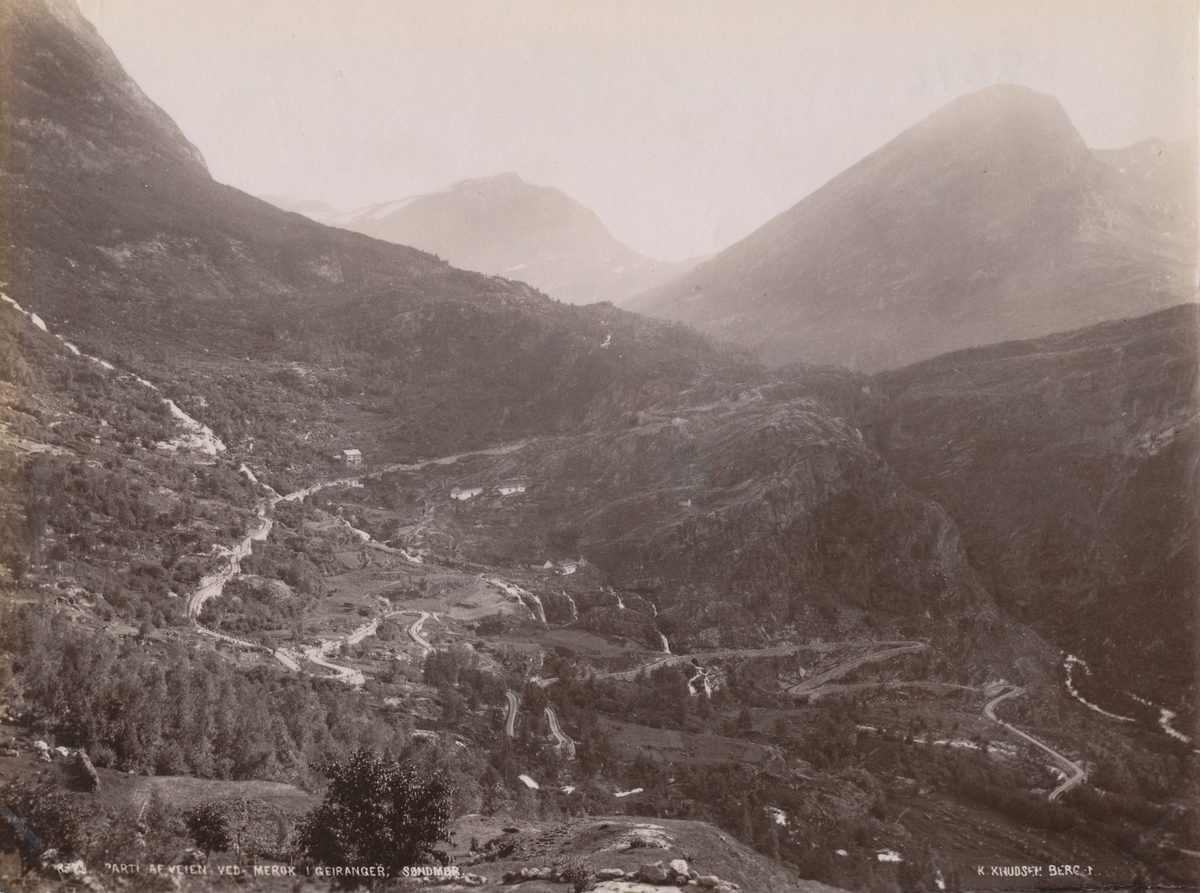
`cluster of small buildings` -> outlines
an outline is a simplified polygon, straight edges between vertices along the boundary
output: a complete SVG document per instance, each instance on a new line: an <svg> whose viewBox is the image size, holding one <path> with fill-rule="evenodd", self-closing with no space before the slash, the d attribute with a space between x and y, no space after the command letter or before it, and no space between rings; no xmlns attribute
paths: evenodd
<svg viewBox="0 0 1200 893"><path fill-rule="evenodd" d="M561 560L557 562L547 559L543 565L530 565L531 569L550 571L560 576L565 576L574 574L581 568L587 565L587 561L582 558L575 560Z"/></svg>
<svg viewBox="0 0 1200 893"><path fill-rule="evenodd" d="M451 499L466 501L480 495L497 496L502 497L525 492L529 481L525 478L521 477L504 481L487 488L481 485L469 486L455 486L450 492Z"/></svg>

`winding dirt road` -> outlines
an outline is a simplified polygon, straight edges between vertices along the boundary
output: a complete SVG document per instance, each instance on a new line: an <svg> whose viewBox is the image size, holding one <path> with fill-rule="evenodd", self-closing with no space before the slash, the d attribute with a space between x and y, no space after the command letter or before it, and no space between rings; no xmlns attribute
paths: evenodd
<svg viewBox="0 0 1200 893"><path fill-rule="evenodd" d="M816 692L825 684L845 675L865 664L886 660L902 654L919 652L930 648L926 642L910 642L893 647L869 653L841 664L805 680L789 689L789 694L793 696L803 696Z"/></svg>
<svg viewBox="0 0 1200 893"><path fill-rule="evenodd" d="M499 456L522 449L534 440L527 439L482 450L469 451L407 464L397 463L358 477L336 479L319 483L282 495L267 487L272 496L260 504L253 529L228 553L226 566L216 573L202 579L200 584L187 600L186 615L195 622L206 602L221 595L226 584L240 572L240 561L251 554L254 542L267 541L274 524L266 512L280 502L296 502L327 488L361 486L362 479L377 477L390 472L418 470L430 465L450 465L463 458L480 455ZM323 641L304 652L304 657L312 663L332 671L335 677L354 685L365 684L365 679L361 672L353 668L335 664L326 659L326 655L344 641L353 644L375 631L383 616L343 638ZM410 637L427 653L434 649L420 634L422 623L432 615L424 614L409 629ZM522 591L517 587L495 580L489 580L520 600ZM252 647L260 646L207 630L195 623L202 632ZM294 660L277 652L270 652L291 669L299 669ZM532 596L539 611L530 606L530 612L544 620L540 600ZM252 480L256 480L251 470L243 464L240 470ZM370 539L368 535L351 527L352 531L366 541ZM375 547L394 553L398 551L382 545L371 543Z"/></svg>
<svg viewBox="0 0 1200 893"><path fill-rule="evenodd" d="M507 707L507 713L505 721L505 732L508 738L515 738L515 720L520 702L519 698L514 692L506 691Z"/></svg>
<svg viewBox="0 0 1200 893"><path fill-rule="evenodd" d="M273 524L270 518L266 517L266 504L259 506L258 515L253 528L233 549L227 556L227 565L215 574L203 578L199 586L188 599L186 607L187 616L194 620L202 610L204 603L213 598L220 596L227 582L240 572L240 561L250 555L255 541L264 541L269 537Z"/></svg>
<svg viewBox="0 0 1200 893"><path fill-rule="evenodd" d="M365 678L359 670L349 667L335 664L325 659L325 654L340 645L340 640L332 640L323 642L305 651L304 656L310 662L333 672L332 678L340 679L348 684L356 686L365 684Z"/></svg>
<svg viewBox="0 0 1200 893"><path fill-rule="evenodd" d="M409 628L408 632L413 641L423 649L425 653L429 653L433 651L433 647L421 634L421 630L424 622L432 616L429 612L421 612L419 617Z"/></svg>
<svg viewBox="0 0 1200 893"><path fill-rule="evenodd" d="M575 758L575 742L561 730L556 714L552 706L548 705L545 708L545 713L552 733L561 748L566 752L568 761Z"/></svg>
<svg viewBox="0 0 1200 893"><path fill-rule="evenodd" d="M1001 725L1014 734L1044 751L1063 767L1067 776L1065 780L1049 794L1049 801L1055 801L1065 792L1083 782L1086 777L1086 770L1079 764L1069 759L1039 740L997 717L994 712L996 707L1005 700L1024 694L1024 689L1014 685L1006 685L985 706L983 712L988 719Z"/></svg>

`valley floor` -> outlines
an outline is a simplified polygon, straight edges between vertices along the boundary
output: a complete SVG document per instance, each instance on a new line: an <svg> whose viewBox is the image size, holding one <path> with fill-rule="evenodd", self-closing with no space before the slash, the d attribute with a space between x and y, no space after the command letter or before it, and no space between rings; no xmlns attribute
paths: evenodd
<svg viewBox="0 0 1200 893"><path fill-rule="evenodd" d="M642 867L681 858L700 874L738 882L743 890L819 890L818 881L849 889L953 890L1106 889L1137 882L1184 883L1195 877L1200 840L1176 786L1194 764L1192 749L1156 726L1091 710L1066 680L1048 677L1038 686L963 674L946 638L907 637L857 624L759 627L735 648L698 634L686 623L687 603L659 580L617 580L580 556L577 535L548 521L540 482L581 449L581 437L537 438L345 473L295 466L278 479L250 453L234 460L207 435L173 448L108 441L124 425L114 401L65 446L10 410L2 445L13 465L43 457L64 463L81 480L127 461L158 488L143 495L175 518L161 535L133 517L121 549L143 556L126 580L152 580L136 599L103 582L98 546L87 555L54 545L8 587L10 677L21 699L7 714L5 775L28 790L60 790L110 836L101 861L84 854L88 885L105 888L126 880L100 866L194 859L183 818L202 804L254 804L243 845L205 857L214 864L287 864L295 824L318 800L320 760L379 747L455 779L456 827L449 855L462 872L524 890L563 889L562 865L581 860L613 890L630 889ZM80 793L76 754L82 746L96 763L97 793ZM208 429L180 411L161 423L194 434ZM140 379L124 386L146 392L148 414L160 392ZM644 427L657 435L684 424L649 418ZM72 536L99 540L100 522L92 519ZM165 549L173 555L165 576L153 567ZM209 488L200 505L187 491L200 483ZM148 808L161 826L145 827Z"/></svg>

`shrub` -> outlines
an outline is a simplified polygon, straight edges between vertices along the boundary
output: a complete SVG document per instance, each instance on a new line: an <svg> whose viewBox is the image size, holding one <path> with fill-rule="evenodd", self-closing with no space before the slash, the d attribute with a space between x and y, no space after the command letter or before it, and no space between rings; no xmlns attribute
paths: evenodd
<svg viewBox="0 0 1200 893"><path fill-rule="evenodd" d="M206 857L214 850L227 850L231 842L224 809L219 804L210 802L196 807L185 816L185 822L190 836L197 846L205 851Z"/></svg>
<svg viewBox="0 0 1200 893"><path fill-rule="evenodd" d="M361 866L382 865L393 878L404 868L434 860L446 865L447 855L434 847L448 836L452 794L439 772L422 779L413 766L379 758L367 750L359 750L347 762L326 764L323 769L330 782L322 803L307 815L298 829L297 850L303 858L330 865Z"/></svg>
<svg viewBox="0 0 1200 893"><path fill-rule="evenodd" d="M586 861L576 858L567 858L556 865L556 875L561 881L570 884L574 893L582 893L590 887L592 879L592 869Z"/></svg>
<svg viewBox="0 0 1200 893"><path fill-rule="evenodd" d="M3 790L4 821L0 823L0 848L19 851L23 872L37 867L40 857L49 856L54 851L56 861L69 861L80 849L80 837L90 818L74 799L48 784L13 782Z"/></svg>

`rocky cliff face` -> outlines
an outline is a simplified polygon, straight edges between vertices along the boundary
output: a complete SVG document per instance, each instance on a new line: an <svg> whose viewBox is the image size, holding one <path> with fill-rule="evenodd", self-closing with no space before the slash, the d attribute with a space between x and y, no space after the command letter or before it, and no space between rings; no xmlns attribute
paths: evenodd
<svg viewBox="0 0 1200 893"><path fill-rule="evenodd" d="M136 164L173 171L176 176L208 179L207 168L198 149L188 141L174 122L133 83L93 26L82 17L72 0L13 0L3 13L6 87L2 101L6 126L7 176L24 169L49 179L52 174L65 175L55 164L69 157L77 162L76 177L91 172L119 173Z"/></svg>
<svg viewBox="0 0 1200 893"><path fill-rule="evenodd" d="M1090 152L1056 100L1024 88L996 86L960 98L905 132L743 240L677 280L628 302L629 308L684 321L712 335L756 348L767 361L841 364L868 371L899 366L955 349L1075 328L1105 319L1141 314L1187 300L1194 293L1194 214L1163 201L1156 181L1188 184L1183 194L1195 193L1195 169L1166 164L1156 180L1135 165L1107 164Z"/></svg>
<svg viewBox="0 0 1200 893"><path fill-rule="evenodd" d="M1200 569L1200 516L1195 471L1200 433L1197 375L1200 326L1195 305L1186 305L1139 319L1101 325L1073 333L953 354L877 378L890 399L879 432L880 450L905 481L942 504L962 528L972 562L1002 606L1032 622L1063 647L1077 652L1105 674L1111 694L1132 690L1144 697L1186 702L1195 683Z"/></svg>

